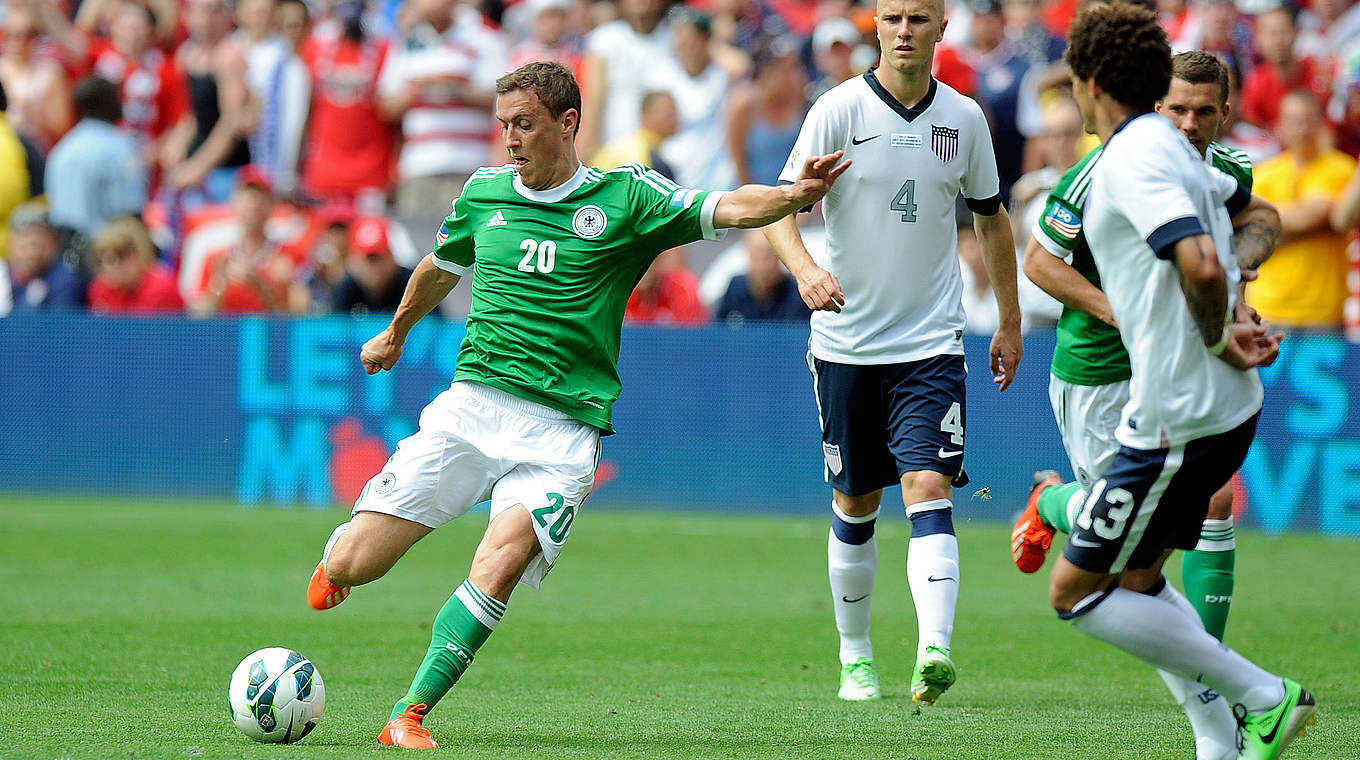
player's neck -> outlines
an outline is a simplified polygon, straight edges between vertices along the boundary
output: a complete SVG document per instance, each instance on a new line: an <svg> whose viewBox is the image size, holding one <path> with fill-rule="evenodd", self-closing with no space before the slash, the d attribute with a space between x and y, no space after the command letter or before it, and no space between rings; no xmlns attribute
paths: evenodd
<svg viewBox="0 0 1360 760"><path fill-rule="evenodd" d="M908 108L914 107L925 97L929 90L931 79L929 65L903 72L885 65L875 69L874 74L885 90L904 106Z"/></svg>
<svg viewBox="0 0 1360 760"><path fill-rule="evenodd" d="M571 180L582 165L573 148L567 155L552 168L542 187L532 187L526 184L529 189L541 192L551 190Z"/></svg>
<svg viewBox="0 0 1360 760"><path fill-rule="evenodd" d="M1143 113L1136 109L1123 104L1102 93L1096 102L1095 111L1096 130L1102 144L1107 143L1119 127L1130 119Z"/></svg>

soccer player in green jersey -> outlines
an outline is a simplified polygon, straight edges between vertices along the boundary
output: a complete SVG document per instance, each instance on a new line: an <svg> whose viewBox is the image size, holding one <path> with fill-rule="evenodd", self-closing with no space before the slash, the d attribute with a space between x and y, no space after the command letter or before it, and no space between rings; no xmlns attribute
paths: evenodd
<svg viewBox="0 0 1360 760"><path fill-rule="evenodd" d="M452 386L422 411L419 431L405 440L356 501L350 521L334 531L308 586L308 602L324 610L343 602L352 587L380 578L419 538L489 498L490 524L472 560L470 573L434 619L431 644L407 693L396 704L378 741L416 750L437 747L421 721L454 684L499 622L517 582L537 588L554 563L593 484L601 435L612 433L611 408L621 389L616 367L625 302L634 286L659 252L703 238L717 239L727 227L761 227L820 199L849 164L839 152L806 160L797 182L779 187L748 185L727 193L683 188L639 164L601 172L581 165L574 147L581 107L579 87L569 70L557 63L531 63L498 79L496 111L511 164L475 171L437 234L433 251L417 266L390 326L363 346L360 358L369 374L393 368L409 330L447 295L462 276L472 272L472 304Z"/></svg>
<svg viewBox="0 0 1360 760"><path fill-rule="evenodd" d="M1034 488L1012 534L1012 553L1018 567L1027 574L1040 570L1056 530L1069 534L1075 514L1082 508L1088 490L1110 463L1119 447L1113 436L1129 394L1130 363L1082 231L1081 217L1092 171L1102 151L1096 147L1067 172L1051 192L1046 210L1036 225L1024 260L1029 278L1064 304L1051 370L1050 397L1077 481L1065 484L1052 469L1036 473ZM1252 188L1251 161L1245 154L1215 142L1219 128L1228 116L1228 69L1218 57L1202 51L1189 51L1173 57L1171 85L1156 110L1168 116L1207 162ZM1182 557L1182 577L1186 595L1210 633L1222 640L1233 590L1234 544L1231 483L1226 484L1213 496L1197 547ZM1207 713L1225 710L1215 692L1181 693L1172 685L1196 732L1199 758L1236 756L1232 736L1215 736L1216 722ZM1256 270L1272 250L1249 233L1236 238L1235 256L1244 273ZM1238 294L1238 318L1259 321Z"/></svg>

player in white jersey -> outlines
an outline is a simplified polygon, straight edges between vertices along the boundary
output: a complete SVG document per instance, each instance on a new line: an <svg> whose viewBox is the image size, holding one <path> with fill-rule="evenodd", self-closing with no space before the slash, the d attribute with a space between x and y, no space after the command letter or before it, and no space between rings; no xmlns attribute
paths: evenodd
<svg viewBox="0 0 1360 760"><path fill-rule="evenodd" d="M956 680L950 649L959 579L958 552L952 521L951 484L962 485L965 419L962 285L956 249L955 201L961 192L971 211L998 304L1001 325L991 344L991 368L1002 391L1011 383L1022 352L1014 254L1009 219L1000 201L996 161L986 120L978 104L930 76L933 53L947 26L942 0L878 0L876 20L883 65L833 88L813 104L780 180L792 181L805 157L842 149L855 163L825 198L826 250L809 254L792 219L783 219L765 231L775 251L796 278L805 303L814 310L808 360L821 417L826 478L833 488L832 524L828 542L828 566L837 628L840 634L841 699L875 699L881 695L869 637L870 603L877 563L874 529L884 487L901 483L905 511L913 523L906 570L918 618L918 652L911 690L914 701L931 703Z"/></svg>
<svg viewBox="0 0 1360 760"><path fill-rule="evenodd" d="M1233 322L1230 295L1238 269L1231 255L1232 219L1254 214L1279 222L1272 206L1248 193L1235 179L1209 166L1169 121L1151 112L1172 78L1170 47L1155 14L1141 7L1116 2L1085 8L1069 30L1068 63L1072 71L1073 90L1088 130L1100 135L1106 148L1093 172L1083 220L1089 246L1129 357L1133 377L1116 436L1121 448L1089 493L1050 578L1052 607L1084 633L1110 643L1169 674L1208 685L1229 700L1240 723L1240 758L1275 758L1313 719L1317 703L1298 683L1273 675L1226 647L1205 631L1193 607L1160 574L1171 549L1195 547L1211 494L1241 465L1251 441L1264 394L1254 368L1277 357L1280 337L1251 322Z"/></svg>

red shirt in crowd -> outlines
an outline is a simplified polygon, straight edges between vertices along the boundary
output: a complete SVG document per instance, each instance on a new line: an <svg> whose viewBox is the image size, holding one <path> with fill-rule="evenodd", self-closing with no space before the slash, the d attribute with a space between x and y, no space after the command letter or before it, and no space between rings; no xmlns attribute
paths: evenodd
<svg viewBox="0 0 1360 760"><path fill-rule="evenodd" d="M147 142L155 140L179 122L189 111L187 79L174 63L173 57L157 48L150 48L138 60L130 59L115 49L107 39L92 36L88 55L89 73L105 79L119 86L122 93L123 125Z"/></svg>
<svg viewBox="0 0 1360 760"><path fill-rule="evenodd" d="M130 291L115 288L98 276L91 284L88 293L89 307L96 312L113 313L134 313L179 312L184 310L184 303L179 293L175 276L169 269L159 265L149 270L135 289Z"/></svg>
<svg viewBox="0 0 1360 760"><path fill-rule="evenodd" d="M1253 69L1244 79L1241 97L1242 117L1252 123L1267 129L1273 129L1278 118L1280 101L1287 92L1301 89L1310 91L1325 105L1330 97L1327 72L1310 57L1299 59L1297 74L1293 79L1286 80L1275 64L1264 62Z"/></svg>
<svg viewBox="0 0 1360 760"><path fill-rule="evenodd" d="M383 119L377 107L377 80L389 48L385 42L370 41L359 43L338 36L334 39L316 41L305 54L313 79L313 95L308 143L302 175L304 187L316 196L352 198L357 192L366 188L387 189L396 155L394 126Z"/></svg>
<svg viewBox="0 0 1360 760"><path fill-rule="evenodd" d="M631 321L643 323L676 324L701 324L708 321L708 313L698 295L698 279L694 273L682 268L671 268L659 274L654 287L647 292L636 290L631 294L626 306L625 317Z"/></svg>

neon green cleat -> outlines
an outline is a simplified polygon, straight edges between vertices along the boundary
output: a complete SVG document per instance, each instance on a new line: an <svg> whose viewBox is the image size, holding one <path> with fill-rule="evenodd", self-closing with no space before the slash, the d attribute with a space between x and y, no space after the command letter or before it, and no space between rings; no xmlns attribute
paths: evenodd
<svg viewBox="0 0 1360 760"><path fill-rule="evenodd" d="M1316 702L1310 693L1299 684L1289 679L1283 679L1286 697L1276 706L1262 715L1247 715L1241 705L1234 707L1240 724L1241 746L1238 757L1247 760L1275 760L1293 740L1304 735L1306 727L1315 723Z"/></svg>
<svg viewBox="0 0 1360 760"><path fill-rule="evenodd" d="M911 686L912 701L934 705L939 696L951 687L956 681L955 666L950 658L948 649L931 645L926 647L925 654L918 659L915 670L915 676Z"/></svg>
<svg viewBox="0 0 1360 760"><path fill-rule="evenodd" d="M840 686L838 696L841 700L854 701L863 701L880 699L881 694L878 676L873 659L861 658L854 662L842 666Z"/></svg>

